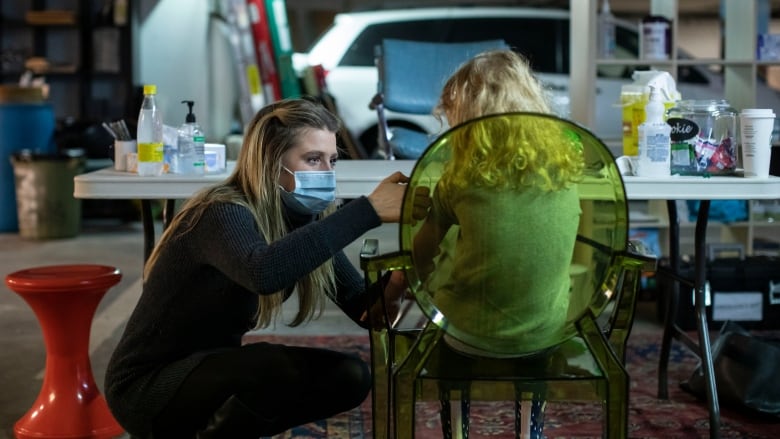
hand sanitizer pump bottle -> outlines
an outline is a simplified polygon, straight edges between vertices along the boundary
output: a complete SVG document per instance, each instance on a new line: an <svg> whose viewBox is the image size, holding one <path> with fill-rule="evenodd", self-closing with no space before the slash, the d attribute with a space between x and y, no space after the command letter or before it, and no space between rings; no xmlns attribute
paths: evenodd
<svg viewBox="0 0 780 439"><path fill-rule="evenodd" d="M181 102L187 104L189 109L185 119L185 123L178 129L177 148L177 159L178 166L177 173L195 175L201 175L205 174L205 139L204 135L196 121L193 111L194 101L185 101Z"/></svg>
<svg viewBox="0 0 780 439"><path fill-rule="evenodd" d="M665 109L663 96L656 86L650 84L649 100L645 108L646 119L638 128L638 148L637 175L641 177L661 177L670 176L671 160L671 142L670 138L671 128L664 120Z"/></svg>

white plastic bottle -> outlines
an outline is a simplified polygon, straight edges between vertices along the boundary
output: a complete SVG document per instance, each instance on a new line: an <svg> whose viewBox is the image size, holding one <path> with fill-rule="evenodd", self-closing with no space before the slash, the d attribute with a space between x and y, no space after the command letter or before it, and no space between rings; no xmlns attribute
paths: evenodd
<svg viewBox="0 0 780 439"><path fill-rule="evenodd" d="M204 135L196 121L193 111L194 101L185 101L181 102L187 104L189 108L188 113L185 118L185 123L178 129L177 148L177 173L195 175L201 175L205 174L205 139Z"/></svg>
<svg viewBox="0 0 780 439"><path fill-rule="evenodd" d="M163 174L164 164L163 127L162 115L160 110L157 106L155 97L156 93L156 85L146 84L143 89L144 97L139 114L137 130L137 143L138 159L137 168L139 176L157 176Z"/></svg>
<svg viewBox="0 0 780 439"><path fill-rule="evenodd" d="M671 175L671 142L670 138L671 128L664 120L665 109L663 96L656 86L650 85L649 101L645 107L645 121L638 128L638 146L637 175L643 177L663 177Z"/></svg>
<svg viewBox="0 0 780 439"><path fill-rule="evenodd" d="M598 21L597 25L598 29L597 54L598 58L613 58L615 54L616 40L616 33L615 18L612 14L608 0L603 0L601 10L598 16Z"/></svg>

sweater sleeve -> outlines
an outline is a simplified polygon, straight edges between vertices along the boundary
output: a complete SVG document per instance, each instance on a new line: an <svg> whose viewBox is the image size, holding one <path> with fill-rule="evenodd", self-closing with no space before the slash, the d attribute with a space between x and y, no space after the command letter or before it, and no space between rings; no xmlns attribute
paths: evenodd
<svg viewBox="0 0 780 439"><path fill-rule="evenodd" d="M334 259L334 265L337 284L337 289L335 303L354 321L363 327L365 323L360 321L360 317L367 308L368 300L364 293L365 289L364 278L349 260L343 252L339 252Z"/></svg>
<svg viewBox="0 0 780 439"><path fill-rule="evenodd" d="M214 267L245 288L262 295L269 294L290 287L300 278L339 253L345 247L369 230L380 225L381 221L367 198L361 197L346 204L329 216L296 229L279 240L269 244L258 230L250 211L243 206L232 204L215 204L206 211L195 228L190 232L198 235L188 241L196 243L191 249L203 263Z"/></svg>

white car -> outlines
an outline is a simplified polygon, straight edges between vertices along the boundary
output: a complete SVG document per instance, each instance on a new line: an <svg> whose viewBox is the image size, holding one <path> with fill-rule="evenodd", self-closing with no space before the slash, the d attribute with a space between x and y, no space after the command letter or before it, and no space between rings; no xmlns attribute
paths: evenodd
<svg viewBox="0 0 780 439"><path fill-rule="evenodd" d="M569 48L569 14L567 10L509 7L439 7L342 13L335 16L334 22L313 45L308 53L296 53L293 57L294 68L301 73L306 66L322 65L326 73L325 81L328 91L334 98L341 117L350 133L369 153L376 148L377 128L377 114L369 108L369 103L377 90L377 72L374 62L374 48L385 38L440 42L455 42L502 39L529 59L534 70L550 92L554 108L559 115L568 116L570 59ZM595 126L590 127L596 135L607 141L618 141L622 136L621 111L618 104L622 86L631 82L632 68L623 66L601 66L597 74ZM679 66L676 86L684 99L723 99L723 77L699 66ZM617 21L616 34L616 58L637 58L639 51L639 36L633 23ZM440 123L431 116L418 116L388 112L390 125L404 126L433 134L443 131ZM762 83L766 90L757 90L758 106L762 108L778 108L780 101L778 93ZM641 71L649 67L636 67Z"/></svg>

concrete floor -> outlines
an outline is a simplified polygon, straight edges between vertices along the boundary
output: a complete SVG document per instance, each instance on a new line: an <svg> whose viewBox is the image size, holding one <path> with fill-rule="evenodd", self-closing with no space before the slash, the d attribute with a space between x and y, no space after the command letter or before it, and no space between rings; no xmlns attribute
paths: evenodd
<svg viewBox="0 0 780 439"><path fill-rule="evenodd" d="M88 220L83 223L81 232L74 238L38 241L23 239L16 233L0 233L0 266L2 277L17 270L39 266L74 263L95 263L116 266L123 272L122 281L105 295L93 319L90 343L90 355L94 378L101 392L107 362L140 293L143 254L142 227L138 222L123 223L113 220ZM46 355L40 327L30 307L3 282L0 286L0 390L0 439L13 439L13 425L33 404L41 387ZM340 334L361 333L365 331L345 318L335 306L326 310L321 318L303 327L294 328L278 325L275 333L297 333ZM387 252L395 247L396 234L394 226L383 226L366 234L380 239L380 249ZM362 240L358 240L345 251L356 262Z"/></svg>
<svg viewBox="0 0 780 439"><path fill-rule="evenodd" d="M123 223L113 220L88 220L83 223L81 232L74 238L38 241L22 239L17 233L0 233L0 266L3 276L14 271L37 266L73 263L97 263L119 267L123 274L121 282L110 290L102 300L93 320L90 343L90 355L93 374L98 387L102 392L104 373L107 362L141 291L142 256L143 252L141 224L136 222ZM35 400L41 387L46 356L40 327L31 309L17 294L9 290L3 281L0 287L0 439L13 439L13 424L28 411ZM335 306L326 309L321 318L303 327L293 328L279 325L274 329L274 333L358 334L364 331L346 318ZM397 248L397 228L391 224L367 232L366 237L379 238L381 252L391 251ZM640 302L639 314L634 329L658 328L652 317L655 307L651 302ZM356 263L362 238L346 248L347 255Z"/></svg>

